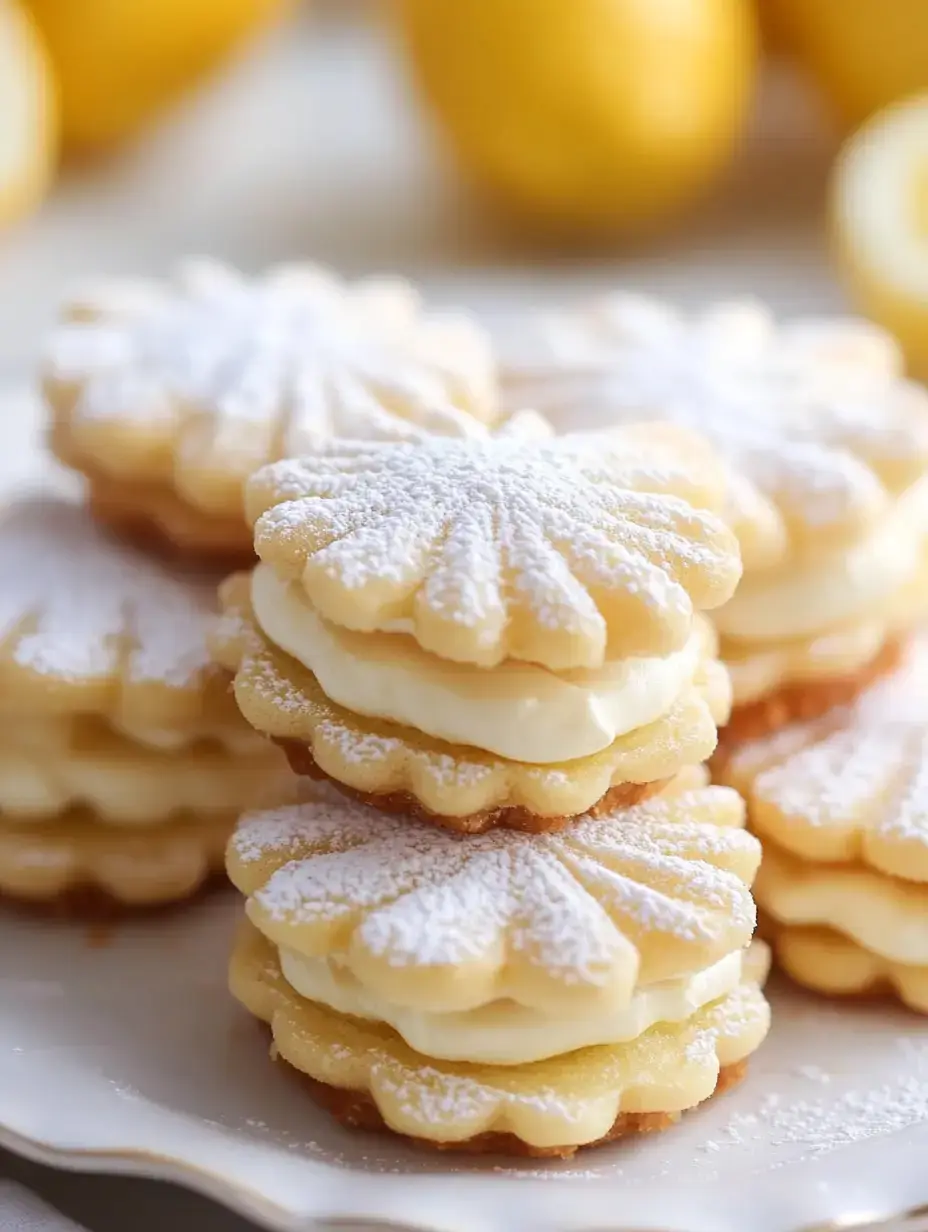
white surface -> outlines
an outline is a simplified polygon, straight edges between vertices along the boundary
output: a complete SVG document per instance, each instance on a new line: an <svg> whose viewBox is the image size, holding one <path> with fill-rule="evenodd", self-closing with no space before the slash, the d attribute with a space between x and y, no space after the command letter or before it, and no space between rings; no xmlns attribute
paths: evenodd
<svg viewBox="0 0 928 1232"><path fill-rule="evenodd" d="M27 1189L17 1183L0 1179L0 1226L7 1232L82 1232L79 1226L64 1217Z"/></svg>

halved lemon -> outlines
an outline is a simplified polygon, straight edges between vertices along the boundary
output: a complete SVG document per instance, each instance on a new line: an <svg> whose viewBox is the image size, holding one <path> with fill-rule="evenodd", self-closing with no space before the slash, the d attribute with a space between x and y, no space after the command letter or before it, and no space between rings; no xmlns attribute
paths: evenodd
<svg viewBox="0 0 928 1232"><path fill-rule="evenodd" d="M18 5L10 0L0 0L0 225L25 213L43 196L54 170L56 154L56 117L52 74L40 37L32 21Z"/></svg>
<svg viewBox="0 0 928 1232"><path fill-rule="evenodd" d="M899 337L913 373L928 377L928 93L894 105L873 118L849 140L838 159L833 175L831 214L840 267L861 310Z"/></svg>

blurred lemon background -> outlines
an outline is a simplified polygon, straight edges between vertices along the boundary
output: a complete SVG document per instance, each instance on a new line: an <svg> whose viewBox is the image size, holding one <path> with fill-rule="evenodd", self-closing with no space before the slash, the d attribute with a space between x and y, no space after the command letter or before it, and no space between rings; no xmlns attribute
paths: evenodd
<svg viewBox="0 0 928 1232"><path fill-rule="evenodd" d="M25 357L64 282L89 273L158 269L183 252L204 249L251 267L284 257L329 260L350 274L371 267L404 270L440 293L467 301L565 294L592 281L635 283L682 298L755 290L783 309L831 309L849 300L900 334L914 369L928 374L928 0L381 0L302 3L285 0L0 0L0 364Z"/></svg>

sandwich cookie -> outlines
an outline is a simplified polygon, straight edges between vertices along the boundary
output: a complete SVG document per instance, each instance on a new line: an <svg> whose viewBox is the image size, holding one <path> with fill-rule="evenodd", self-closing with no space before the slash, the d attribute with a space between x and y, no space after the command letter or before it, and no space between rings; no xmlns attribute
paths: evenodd
<svg viewBox="0 0 928 1232"><path fill-rule="evenodd" d="M723 473L703 443L680 428L644 425L604 439L546 437L535 419L498 434L393 445L336 442L314 455L265 467L247 484L247 506L260 562L250 575L236 575L221 589L224 614L212 643L216 658L235 673L235 696L248 723L283 744L297 772L327 778L369 803L470 832L501 825L531 830L556 828L590 809L633 803L711 753L730 704L726 673L716 659L713 631L699 614L729 598L740 574L736 541L716 513L724 498Z"/></svg>
<svg viewBox="0 0 928 1232"><path fill-rule="evenodd" d="M752 827L764 844L764 856L755 891L778 960L797 982L825 993L842 994L892 990L912 1008L928 1013L928 647L917 643L896 672L849 705L811 723L791 726L761 740L745 743L722 761L719 776L745 794Z"/></svg>
<svg viewBox="0 0 928 1232"><path fill-rule="evenodd" d="M221 867L223 847L234 820L243 809L286 799L292 793L284 759L242 721L229 691L227 675L209 659L205 636L214 614L215 579L152 562L106 537L82 508L62 499L35 497L10 506L0 523L0 895L61 906L98 898L112 905L139 906L187 897Z"/></svg>
<svg viewBox="0 0 928 1232"><path fill-rule="evenodd" d="M729 469L728 518L740 542L746 576L734 597L714 613L723 659L731 669L735 708L725 741L756 737L794 719L812 717L851 699L892 664L897 641L925 611L928 586L925 546L928 520L928 394L902 377L900 351L890 337L871 324L853 319L803 319L781 324L753 302L722 303L688 316L648 297L615 293L576 311L551 314L528 324L503 363L504 401L534 406L562 432L603 429L642 420L669 420L700 430L724 456Z"/></svg>
<svg viewBox="0 0 928 1232"><path fill-rule="evenodd" d="M311 1079L310 1092L341 1121L353 1128L384 1127L439 1148L557 1156L632 1132L663 1127L741 1076L748 1058L764 1039L770 1014L760 989L767 969L764 947L749 948L756 919L750 884L760 859L759 843L745 831L743 802L732 790L681 783L643 803L582 821L558 834L527 834L501 829L478 835L460 835L399 816L371 819L370 811L319 783L302 804L243 817L228 847L227 871L246 898L246 918L231 960L231 991L251 1012L270 1025L276 1055Z"/></svg>
<svg viewBox="0 0 928 1232"><path fill-rule="evenodd" d="M67 303L46 350L43 385L52 414L51 445L60 460L87 476L91 506L102 522L146 542L162 542L183 553L245 561L251 558L251 538L242 510L242 484L252 472L273 459L297 455L332 437L408 440L432 433L466 435L496 412L494 365L488 339L476 324L463 315L424 312L412 286L398 279L374 279L348 284L313 264L280 267L252 280L216 263L202 260L183 263L171 282L127 281L91 287Z"/></svg>

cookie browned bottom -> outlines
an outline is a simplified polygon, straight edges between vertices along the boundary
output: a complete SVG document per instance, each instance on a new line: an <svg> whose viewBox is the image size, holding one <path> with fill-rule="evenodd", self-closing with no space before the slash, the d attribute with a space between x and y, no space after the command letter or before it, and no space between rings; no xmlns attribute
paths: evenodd
<svg viewBox="0 0 928 1232"><path fill-rule="evenodd" d="M719 733L719 753L724 757L726 748L766 736L791 723L809 721L819 717L835 707L850 703L872 683L898 666L901 660L904 644L903 640L895 639L885 644L875 658L851 675L785 686L774 693L750 703L734 707L729 723Z"/></svg>
<svg viewBox="0 0 928 1232"><path fill-rule="evenodd" d="M385 1123L369 1093L334 1087L299 1074L308 1085L311 1096L340 1123L349 1129L393 1134L417 1145L432 1150L542 1158L569 1158L579 1150L608 1143L626 1136L657 1132L670 1128L682 1118L683 1112L620 1113L607 1133L595 1140L585 1144L547 1147L535 1147L510 1133L486 1132L461 1141L438 1142L397 1133ZM721 1069L712 1098L737 1085L746 1074L748 1063L746 1059Z"/></svg>
<svg viewBox="0 0 928 1232"><path fill-rule="evenodd" d="M170 559L179 558L205 564L216 564L232 570L250 565L254 559L252 539L244 520L240 524L234 519L211 518L186 505L168 489L148 488L93 476L89 480L88 504L95 519L132 545Z"/></svg>
<svg viewBox="0 0 928 1232"><path fill-rule="evenodd" d="M274 738L274 742L284 750L291 767L297 775L330 782L343 794L381 812L407 815L427 823L463 833L476 834L498 827L534 833L551 832L566 828L580 816L596 816L611 810L630 807L659 793L672 780L662 779L644 783L623 783L612 786L598 802L582 814L546 816L537 814L521 806L507 806L485 810L461 816L438 814L426 808L417 797L408 792L368 793L358 791L327 774L320 768L308 746L298 741Z"/></svg>
<svg viewBox="0 0 928 1232"><path fill-rule="evenodd" d="M36 896L22 896L0 891L0 906L11 911L45 919L69 920L81 923L100 924L118 923L162 914L197 903L229 883L223 871L215 870L191 892L146 902L127 902L97 886L88 884L74 886L51 898Z"/></svg>

